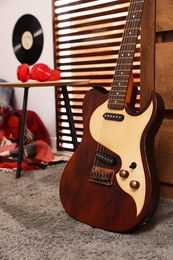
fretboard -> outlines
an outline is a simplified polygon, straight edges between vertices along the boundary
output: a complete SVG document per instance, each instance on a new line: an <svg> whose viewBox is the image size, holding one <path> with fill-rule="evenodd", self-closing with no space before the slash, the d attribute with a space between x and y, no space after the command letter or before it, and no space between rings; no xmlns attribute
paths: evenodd
<svg viewBox="0 0 173 260"><path fill-rule="evenodd" d="M132 69L135 51L141 22L142 13L144 2L144 0L131 0L130 3L128 10L128 15L127 15L125 27L119 52L117 60L116 68L114 73L112 87L110 92L109 95L108 107L111 109L116 109L120 110L124 108L124 106L128 88L130 76Z"/></svg>

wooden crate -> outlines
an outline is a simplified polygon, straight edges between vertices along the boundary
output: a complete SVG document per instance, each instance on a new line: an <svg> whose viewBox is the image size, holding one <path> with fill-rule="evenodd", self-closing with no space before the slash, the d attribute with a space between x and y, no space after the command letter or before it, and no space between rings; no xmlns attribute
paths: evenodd
<svg viewBox="0 0 173 260"><path fill-rule="evenodd" d="M155 144L155 152L156 162L161 184L161 196L173 199L173 58L173 0L149 0L145 2L144 15L142 23L142 27L141 70L141 104L144 105L149 97L152 90L154 90L162 95L165 103L165 117L156 137Z"/></svg>

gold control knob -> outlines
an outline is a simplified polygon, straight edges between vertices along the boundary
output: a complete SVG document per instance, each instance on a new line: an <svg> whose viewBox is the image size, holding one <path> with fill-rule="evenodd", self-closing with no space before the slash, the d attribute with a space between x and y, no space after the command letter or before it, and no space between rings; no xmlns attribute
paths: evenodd
<svg viewBox="0 0 173 260"><path fill-rule="evenodd" d="M129 176L129 172L125 170L121 170L119 174L120 176L120 177L124 178L128 178Z"/></svg>
<svg viewBox="0 0 173 260"><path fill-rule="evenodd" d="M138 189L140 187L140 183L138 181L132 180L130 183L130 187L133 189Z"/></svg>

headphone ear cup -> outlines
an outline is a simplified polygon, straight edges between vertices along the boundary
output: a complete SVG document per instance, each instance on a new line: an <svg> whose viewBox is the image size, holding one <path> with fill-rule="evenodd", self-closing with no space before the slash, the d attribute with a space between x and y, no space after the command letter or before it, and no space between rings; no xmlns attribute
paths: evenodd
<svg viewBox="0 0 173 260"><path fill-rule="evenodd" d="M21 82L25 82L28 81L30 77L30 74L29 65L25 63L20 65L19 65L17 69L17 76L18 80L23 81Z"/></svg>
<svg viewBox="0 0 173 260"><path fill-rule="evenodd" d="M37 77L36 72L35 72L39 64L36 64L32 66L30 76L31 79L36 79L37 81Z"/></svg>
<svg viewBox="0 0 173 260"><path fill-rule="evenodd" d="M49 80L51 74L51 70L46 64L42 63L40 63L33 65L33 66L31 70L31 73L30 78L33 79L40 81L45 81Z"/></svg>
<svg viewBox="0 0 173 260"><path fill-rule="evenodd" d="M60 71L58 70L51 70L51 72L50 79L48 80L53 81L61 79L60 78Z"/></svg>

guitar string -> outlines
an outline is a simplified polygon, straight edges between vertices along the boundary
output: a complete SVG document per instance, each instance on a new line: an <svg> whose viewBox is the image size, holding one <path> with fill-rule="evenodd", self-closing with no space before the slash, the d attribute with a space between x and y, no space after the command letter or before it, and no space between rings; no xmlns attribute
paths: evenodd
<svg viewBox="0 0 173 260"><path fill-rule="evenodd" d="M117 63L116 72L116 76L114 79L114 89L112 97L113 103L114 105L114 101L117 100L117 107L115 107L119 110L124 109L125 103L125 99L127 92L131 70L133 64L134 54L134 50L136 47L136 43L134 37L136 31L135 31L137 20L136 22L136 17L133 17L134 13L136 14L139 9L138 7L138 3L132 3L129 7L127 21L125 25L125 27L121 46ZM121 139L120 137L122 128L118 126L121 126L121 122L117 124L114 125L116 126L114 134L112 134L112 140L116 140L115 147L121 146L121 141L126 141ZM120 138L117 139L113 138L115 134ZM129 47L129 52L126 51L128 51L127 47ZM130 58L128 55L128 52L130 54ZM130 36L129 32L132 32Z"/></svg>
<svg viewBox="0 0 173 260"><path fill-rule="evenodd" d="M135 21L137 20L128 20L128 24L127 22L125 26L125 32L124 33L125 38L123 38L123 44L125 44L130 43L126 41L129 41L131 39L129 35L127 35L129 32L129 29L131 30L132 29L138 27L138 26L135 27L134 25L139 22ZM133 2L132 4L129 8L130 10L129 15L130 19L132 15L130 14L138 14L137 11L139 10L138 7L139 4L140 10L142 10L142 3L145 1L139 1L139 3L137 3L136 0L134 4ZM119 77L116 75L114 76L117 76L115 80L114 81L113 90L110 94L110 98L109 98L113 104L116 96L117 91L114 91L114 86L117 87L117 82L121 81L120 74ZM124 57L122 57L118 63L119 67L117 65L117 69L118 71L122 71L124 69L121 69L125 66L124 70L128 68L124 65ZM122 44L120 50L124 52L124 47ZM123 91L123 87L119 90ZM134 46L130 46L131 49ZM127 31L126 29L128 28L129 28ZM111 95L112 95L114 96L111 97ZM130 26L128 25L129 23L130 25ZM134 52L133 50L133 52L132 55ZM126 88L127 90L127 85ZM134 47L133 49L135 49ZM126 56L125 58L127 58ZM118 106L117 108L119 108ZM130 76L130 73L129 74Z"/></svg>
<svg viewBox="0 0 173 260"><path fill-rule="evenodd" d="M99 142L97 150L99 153L99 154L103 155L101 154L105 154L106 149L105 146L101 145L100 142ZM100 164L100 160L99 159L98 160L96 156L95 166L96 164L98 166ZM115 76L113 80L114 80L113 83L114 86ZM105 129L102 129L103 132L105 132Z"/></svg>
<svg viewBox="0 0 173 260"><path fill-rule="evenodd" d="M129 31L136 30L136 27L137 28L139 32L139 29L141 18L141 14L144 1L140 1L134 0L134 2L132 1L129 6L128 15L126 19L126 21L124 31L122 38L122 44L125 44L120 46L120 48L117 60L117 65L115 69L116 69L113 78L112 88L114 92L110 92L109 97L109 101L111 98L111 102L110 103L112 107L112 102L116 102L114 101L118 99L118 94L115 94L116 90L115 89L117 86L117 82L122 82L122 76L116 74L118 68L118 73L123 70L124 71L125 69L125 73L129 73L125 78L128 76L128 81L129 83L129 79L131 70L129 72L129 67L127 66L128 68L124 67L124 53L126 53L126 48L125 50L123 49L127 46L125 45L130 46L130 51L132 47L132 51L129 52L132 54L131 68L132 67L134 58L134 53L136 48L137 40L137 38L134 43L132 38L137 37L138 37L138 33L134 36L135 32L134 31L130 37L128 36ZM96 152L97 151L100 155L105 154L111 157L112 157L114 153L110 150L98 142L97 148ZM128 86L128 82L125 90L125 95L124 92L124 86L118 88L118 92L126 96ZM100 160L96 155L94 161L94 166L101 166ZM105 133L106 129L102 126L100 133ZM116 129L113 129L113 132L116 132L117 137L118 135ZM123 55L121 59L120 54L120 53ZM112 140L114 140L113 135L111 139ZM116 123L117 129L119 124L117 124ZM132 16L136 16L137 14L137 18ZM124 104L123 102L123 106L124 108ZM117 106L118 110L119 106ZM102 139L100 136L100 140ZM125 100L122 101L125 102ZM131 42L132 39L132 44ZM134 46L135 43L135 48ZM127 58L126 56L125 59Z"/></svg>
<svg viewBox="0 0 173 260"><path fill-rule="evenodd" d="M98 150L100 154L104 153L105 151L103 150L107 149L102 145L101 146L99 142L98 147L97 152ZM126 25L124 35L124 37L127 31L126 29L128 25L130 29L135 27L134 26L133 24L137 21L133 21L132 19L132 25L129 26L127 22ZM136 11L135 10L135 8L133 11L133 6L132 4L129 8L129 17L131 14L130 8L132 7L132 12ZM124 44L127 44L129 39L129 38L126 37L124 41ZM100 163L100 160L96 158L97 165L101 164ZM117 81L121 80L121 79L117 77L116 80ZM121 63L121 59L120 62L117 64L120 64L120 66L121 64L120 69L122 65ZM114 85L115 77L114 79L113 83ZM137 7L136 5L136 9L137 11ZM96 163L95 164L96 166Z"/></svg>

